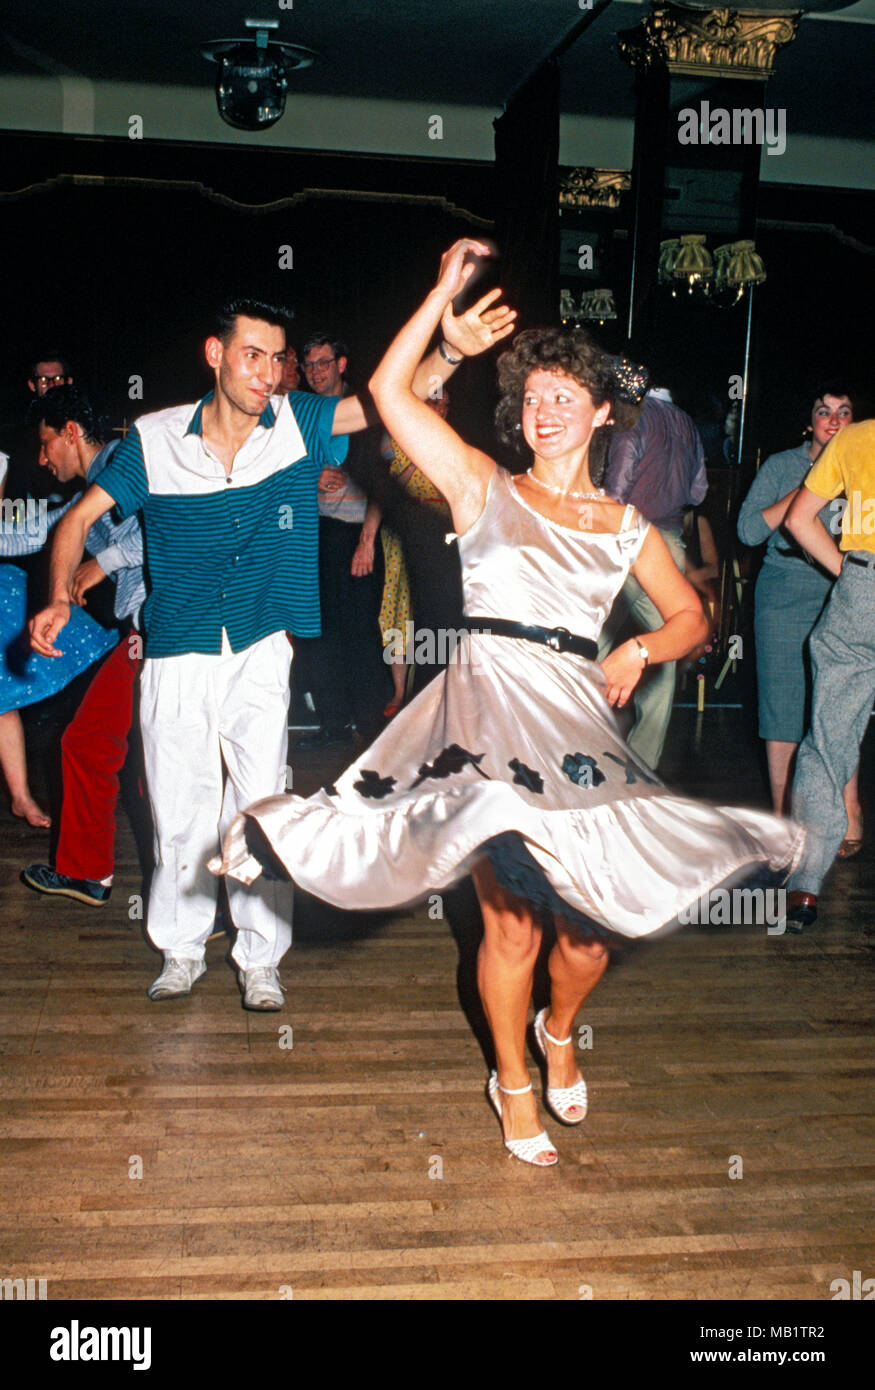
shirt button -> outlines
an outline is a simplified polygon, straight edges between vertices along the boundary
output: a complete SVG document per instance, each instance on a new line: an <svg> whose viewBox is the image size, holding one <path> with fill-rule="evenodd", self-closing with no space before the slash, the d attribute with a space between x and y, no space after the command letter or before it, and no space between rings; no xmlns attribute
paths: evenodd
<svg viewBox="0 0 875 1390"><path fill-rule="evenodd" d="M230 475L229 474L226 478L226 484L230 485L232 483L232 479Z"/></svg>

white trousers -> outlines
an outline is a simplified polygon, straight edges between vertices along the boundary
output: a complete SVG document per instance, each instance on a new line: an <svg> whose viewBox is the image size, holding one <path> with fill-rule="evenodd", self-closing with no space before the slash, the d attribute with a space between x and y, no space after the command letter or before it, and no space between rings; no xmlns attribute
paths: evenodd
<svg viewBox="0 0 875 1390"><path fill-rule="evenodd" d="M218 887L207 866L235 816L256 800L283 792L285 784L291 646L283 632L270 635L234 655L224 633L221 655L188 654L144 661L141 679L141 721L146 772L155 829L155 867L151 887L147 922L150 939L165 954L200 960L213 927ZM227 879L229 907L238 934L232 957L240 969L277 964L291 944L292 884L260 879L249 887ZM228 775L223 791L223 762Z"/></svg>

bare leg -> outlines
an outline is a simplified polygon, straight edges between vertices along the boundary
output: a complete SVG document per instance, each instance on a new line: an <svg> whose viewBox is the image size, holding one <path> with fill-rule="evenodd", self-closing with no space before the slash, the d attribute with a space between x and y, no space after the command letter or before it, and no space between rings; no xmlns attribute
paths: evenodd
<svg viewBox="0 0 875 1390"><path fill-rule="evenodd" d="M585 938L563 918L555 917L557 940L549 959L549 970L552 984L550 1013L544 1019L547 1032L560 1041L571 1036L575 1017L582 1003L600 979L608 965L609 955L607 947L599 941ZM549 1086L562 1088L572 1086L580 1077L573 1046L555 1046L546 1039ZM573 1109L568 1116L574 1118Z"/></svg>
<svg viewBox="0 0 875 1390"><path fill-rule="evenodd" d="M401 706L404 701L408 670L407 663L393 662L390 667L393 689L393 703Z"/></svg>
<svg viewBox="0 0 875 1390"><path fill-rule="evenodd" d="M478 956L478 985L495 1046L499 1083L507 1089L519 1089L531 1083L525 1059L525 1033L535 965L541 941L541 929L534 921L528 904L500 886L488 861L483 859L474 869L473 876L483 916L484 936ZM533 1091L522 1095L501 1095L505 1139L535 1137L542 1128Z"/></svg>
<svg viewBox="0 0 875 1390"><path fill-rule="evenodd" d="M859 764L844 789L843 798L848 821L847 839L856 841L863 838L863 826L862 811L859 798Z"/></svg>
<svg viewBox="0 0 875 1390"><path fill-rule="evenodd" d="M24 735L20 714L16 709L0 714L0 764L11 798L11 808L14 815L24 818L32 826L49 827L51 823L50 817L39 807L32 795L28 784Z"/></svg>
<svg viewBox="0 0 875 1390"><path fill-rule="evenodd" d="M773 808L777 815L789 814L790 806L789 787L791 766L799 743L766 739L766 749Z"/></svg>

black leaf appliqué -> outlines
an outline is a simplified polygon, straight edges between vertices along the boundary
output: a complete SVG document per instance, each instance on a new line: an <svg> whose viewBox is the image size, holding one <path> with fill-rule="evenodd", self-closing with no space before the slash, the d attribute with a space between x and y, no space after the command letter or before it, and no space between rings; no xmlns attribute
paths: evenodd
<svg viewBox="0 0 875 1390"><path fill-rule="evenodd" d="M574 754L565 754L562 765L562 770L576 785L588 788L600 785L606 781L605 775L598 766L596 759L578 752Z"/></svg>
<svg viewBox="0 0 875 1390"><path fill-rule="evenodd" d="M361 769L361 779L354 783L354 789L360 793L364 798L380 799L390 794L396 784L396 779L390 776L381 777L378 772Z"/></svg>
<svg viewBox="0 0 875 1390"><path fill-rule="evenodd" d="M411 790L430 777L442 779L459 772L469 763L482 777L489 779L478 765L486 754L474 755L457 744L453 744L444 748L431 765L423 764L418 770L418 777L411 786Z"/></svg>
<svg viewBox="0 0 875 1390"><path fill-rule="evenodd" d="M514 772L513 782L523 786L531 792L542 794L544 789L543 779L538 772L530 768L519 759L515 758L509 761L508 765Z"/></svg>

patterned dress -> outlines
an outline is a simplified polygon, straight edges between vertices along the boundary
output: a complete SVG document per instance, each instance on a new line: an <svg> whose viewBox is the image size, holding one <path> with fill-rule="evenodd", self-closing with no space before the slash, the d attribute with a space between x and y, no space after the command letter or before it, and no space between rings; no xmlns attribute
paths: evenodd
<svg viewBox="0 0 875 1390"><path fill-rule="evenodd" d="M72 605L69 621L55 643L64 654L56 658L45 657L31 651L26 633L27 611L27 576L16 565L0 563L0 714L43 700L62 689L78 675L114 647L119 633L105 629L78 606Z"/></svg>
<svg viewBox="0 0 875 1390"><path fill-rule="evenodd" d="M407 623L413 618L409 580L401 541L397 533L384 524L381 528L385 572L384 587L379 619L384 645L391 639L386 634L392 632L401 633L401 642L396 641L396 648L400 647L406 661L410 658L406 645ZM391 475L411 499L430 508L445 521L448 530L453 529L450 508L440 492L394 441L388 439L383 454L389 465Z"/></svg>
<svg viewBox="0 0 875 1390"><path fill-rule="evenodd" d="M420 693L335 784L308 798L277 796L258 802L235 821L213 868L250 883L262 870L250 818L296 884L345 909L383 909L404 905L459 882L484 855L489 855L499 879L540 909L549 908L592 930L637 937L653 932L709 890L761 865L788 870L801 851L803 834L795 825L759 811L715 806L673 795L624 745L606 695L601 667L583 657L483 632L464 635L447 669ZM527 504L504 469L494 470L482 515L459 541L467 614L567 629L594 640L644 541L648 524L629 508L617 535L567 528L545 518Z"/></svg>

